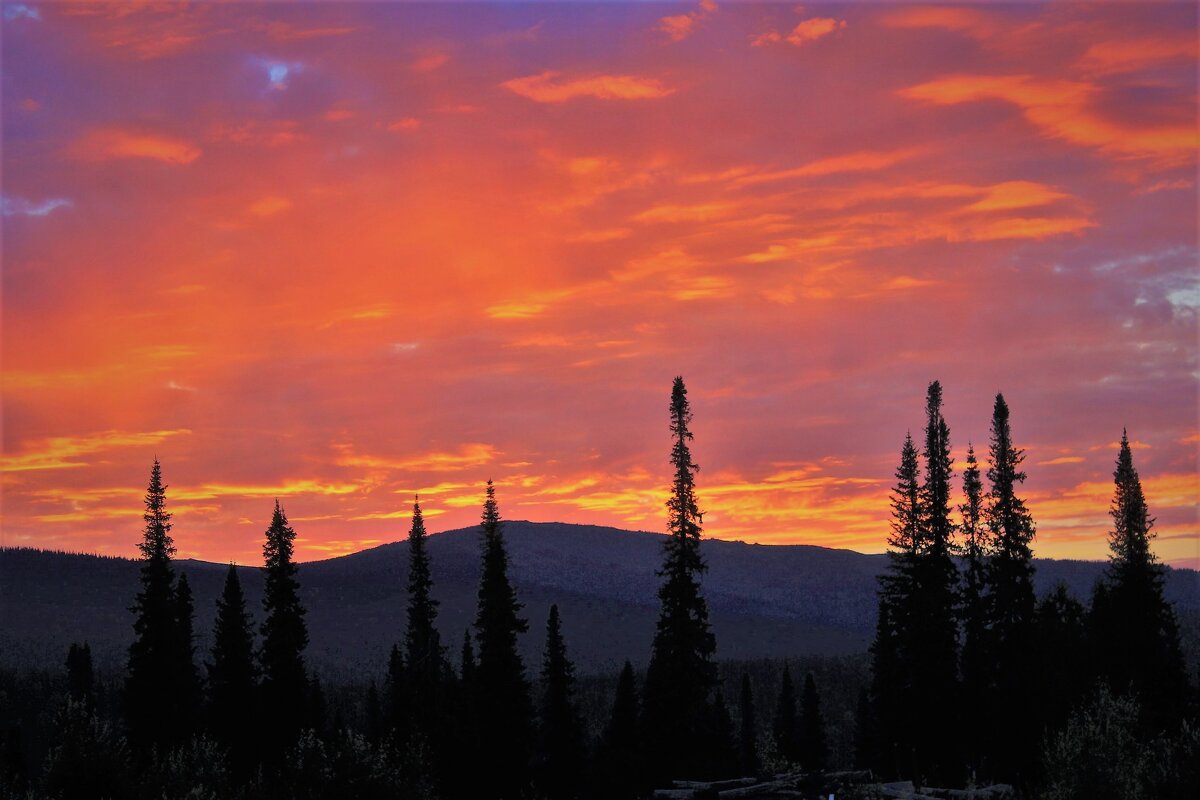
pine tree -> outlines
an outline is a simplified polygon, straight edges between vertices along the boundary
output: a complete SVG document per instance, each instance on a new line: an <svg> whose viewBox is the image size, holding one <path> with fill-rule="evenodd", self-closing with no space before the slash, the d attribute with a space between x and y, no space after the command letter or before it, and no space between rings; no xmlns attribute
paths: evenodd
<svg viewBox="0 0 1200 800"><path fill-rule="evenodd" d="M85 642L81 644L71 643L66 661L68 697L73 701L80 704L89 711L95 710L95 682L92 658L89 644Z"/></svg>
<svg viewBox="0 0 1200 800"><path fill-rule="evenodd" d="M709 696L717 678L714 665L715 639L710 629L707 605L701 592L700 578L706 568L700 549L701 516L695 496L695 474L699 467L693 463L689 447L693 435L689 428L692 415L683 378L674 378L670 408L670 428L674 441L670 460L675 468L671 497L668 501L668 537L664 547L664 564L657 574L664 579L658 593L661 604L644 691L644 721L646 740L656 742L655 781L705 773L707 768L702 741L707 722Z"/></svg>
<svg viewBox="0 0 1200 800"><path fill-rule="evenodd" d="M1064 727L1072 711L1081 705L1085 693L1095 685L1082 676L1088 675L1086 612L1082 604L1070 595L1065 585L1060 583L1038 603L1035 620L1033 652L1037 654L1038 666L1032 671L1028 706L1034 718L1038 739L1043 740Z"/></svg>
<svg viewBox="0 0 1200 800"><path fill-rule="evenodd" d="M962 542L960 547L965 564L965 570L961 609L963 640L961 663L963 686L964 715L967 721L986 717L990 673L987 655L988 612L986 602L988 540L982 523L983 503L983 488L978 463L973 448L969 444L963 478L964 503L960 506ZM976 763L982 755L978 726L967 723L962 733L969 760Z"/></svg>
<svg viewBox="0 0 1200 800"><path fill-rule="evenodd" d="M756 713L749 674L743 673L741 683L739 709L740 713L738 742L739 746L739 766L742 776L757 776L760 766L757 747L757 726Z"/></svg>
<svg viewBox="0 0 1200 800"><path fill-rule="evenodd" d="M398 644L394 644L389 654L386 684L388 731L401 742L406 740L411 732L411 698L409 680L409 672L404 657L404 651Z"/></svg>
<svg viewBox="0 0 1200 800"><path fill-rule="evenodd" d="M797 715L796 696L789 665L785 661L772 729L776 750L780 757L791 763L799 763L801 758L800 737Z"/></svg>
<svg viewBox="0 0 1200 800"><path fill-rule="evenodd" d="M461 683L465 686L472 685L475 677L476 665L476 661L470 633L469 629L464 630L464 635L460 658L460 677Z"/></svg>
<svg viewBox="0 0 1200 800"><path fill-rule="evenodd" d="M186 574L181 574L177 583L174 600L175 612L175 631L176 641L173 654L173 682L177 689L176 701L177 715L175 725L180 740L186 739L194 732L200 707L201 693L200 679L195 665L194 606L193 596Z"/></svg>
<svg viewBox="0 0 1200 800"><path fill-rule="evenodd" d="M171 515L166 509L166 486L162 481L160 463L155 459L145 500L143 540L138 546L141 553L140 588L133 607L135 639L130 648L124 698L130 739L137 750L155 746L167 748L183 740L178 724L181 717L178 691L179 637L174 571L170 560L176 550L171 535Z"/></svg>
<svg viewBox="0 0 1200 800"><path fill-rule="evenodd" d="M827 749L824 720L820 710L820 702L813 674L809 672L806 676L802 697L800 717L800 740L799 744L800 762L806 772L819 772L825 769L827 761Z"/></svg>
<svg viewBox="0 0 1200 800"><path fill-rule="evenodd" d="M958 569L952 558L954 526L950 514L952 463L948 426L942 414L942 389L936 380L929 385L926 404L925 477L920 490L920 523L910 616L901 627L903 639L901 649L911 693L914 761L911 768L915 778L943 781L953 779L960 768L956 732L958 652L957 597Z"/></svg>
<svg viewBox="0 0 1200 800"><path fill-rule="evenodd" d="M1101 673L1115 695L1137 694L1143 709L1142 727L1151 735L1174 727L1180 719L1188 686L1180 647L1178 625L1172 606L1163 598L1164 570L1151 549L1154 521L1151 517L1137 470L1134 466L1127 433L1123 431L1114 476L1115 490L1110 512L1114 524L1109 536L1110 560L1101 584L1103 591L1094 599L1092 628L1101 633L1096 645Z"/></svg>
<svg viewBox="0 0 1200 800"><path fill-rule="evenodd" d="M270 527L266 530L264 547L265 575L263 638L260 659L262 671L262 697L266 740L275 751L274 755L294 743L309 714L309 693L304 654L308 639L304 608L300 600L296 566L293 559L295 533L289 525L284 512L277 499Z"/></svg>
<svg viewBox="0 0 1200 800"><path fill-rule="evenodd" d="M369 684L365 704L364 714L365 718L365 734L369 742L377 745L383 735L383 717L379 693L375 680L371 680Z"/></svg>
<svg viewBox="0 0 1200 800"><path fill-rule="evenodd" d="M538 794L550 800L570 800L579 797L584 757L582 723L574 699L574 667L568 658L557 605L552 605L549 612L544 659L541 679L543 692L540 713L535 775Z"/></svg>
<svg viewBox="0 0 1200 800"><path fill-rule="evenodd" d="M521 606L508 577L508 561L494 486L489 479L482 518L482 563L476 628L479 652L476 676L480 737L487 745L482 757L493 784L495 796L504 800L520 797L528 785L532 732L532 704L524 665L517 646L517 636L527 631L527 622L518 616Z"/></svg>
<svg viewBox="0 0 1200 800"><path fill-rule="evenodd" d="M645 749L641 747L638 699L635 674L631 663L627 659L619 676L610 717L601 736L597 754L596 778L598 786L597 796L617 800L629 800L642 797L647 789Z"/></svg>
<svg viewBox="0 0 1200 800"><path fill-rule="evenodd" d="M875 638L871 648L871 749L867 765L884 775L896 777L905 772L910 759L913 742L908 720L912 715L911 690L906 658L909 641L909 621L913 616L921 516L918 454L910 433L906 435L895 476L897 481L891 493L892 516L888 555L888 571L880 576L879 602Z"/></svg>
<svg viewBox="0 0 1200 800"><path fill-rule="evenodd" d="M430 558L427 550L426 533L419 501L415 499L409 538L409 560L407 625L405 635L409 682L416 727L431 737L438 715L439 697L442 692L441 680L444 673L444 654L435 624L438 602L431 597L432 577Z"/></svg>
<svg viewBox="0 0 1200 800"><path fill-rule="evenodd" d="M997 394L992 418L988 476L991 487L987 495L983 515L990 537L987 577L989 623L987 659L992 676L990 683L991 752L998 775L1012 781L1032 769L1036 755L1036 718L1028 709L1028 688L1035 665L1032 655L1035 605L1031 543L1035 534L1033 520L1024 502L1015 492L1026 477L1020 466L1024 458L1023 452L1012 443L1009 409L1003 395Z"/></svg>
<svg viewBox="0 0 1200 800"><path fill-rule="evenodd" d="M243 772L252 765L255 741L254 726L257 719L257 668L254 660L252 623L246 608L245 599L236 568L231 564L227 572L222 595L218 600L211 659L207 664L210 730L215 740L228 748L235 768Z"/></svg>

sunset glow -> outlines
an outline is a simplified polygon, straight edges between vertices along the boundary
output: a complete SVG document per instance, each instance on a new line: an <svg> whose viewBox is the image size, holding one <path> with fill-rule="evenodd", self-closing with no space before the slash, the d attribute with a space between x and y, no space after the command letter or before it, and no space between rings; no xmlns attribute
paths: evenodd
<svg viewBox="0 0 1200 800"><path fill-rule="evenodd" d="M493 478L504 517L663 530L670 479L667 410L672 377L685 376L695 416L697 483L707 537L883 550L889 491L905 431L921 429L926 383L941 380L958 469L970 440L984 460L994 394L1004 392L1025 461L1037 556L1104 559L1116 445L1127 426L1165 562L1200 567L1198 449L1197 12L1194 3L920 6L686 3L682 4L5 4L3 30L2 544L134 555L151 460L161 459L179 555L256 564L276 496L296 529L299 558L323 558L402 538L416 493L433 532L476 523L487 478Z"/></svg>

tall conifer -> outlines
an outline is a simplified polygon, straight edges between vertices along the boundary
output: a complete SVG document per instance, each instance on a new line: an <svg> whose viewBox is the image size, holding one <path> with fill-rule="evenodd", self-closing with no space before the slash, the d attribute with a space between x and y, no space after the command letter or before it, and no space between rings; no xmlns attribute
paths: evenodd
<svg viewBox="0 0 1200 800"><path fill-rule="evenodd" d="M552 800L572 800L579 797L584 757L582 724L574 698L574 667L568 658L557 605L552 605L549 613L543 666L541 675L542 700L540 709L535 777L539 796Z"/></svg>
<svg viewBox="0 0 1200 800"><path fill-rule="evenodd" d="M674 378L670 407L670 430L674 441L671 453L674 476L668 507L668 537L664 546L664 564L657 574L664 580L658 593L661 604L644 691L644 722L647 739L658 744L655 781L705 773L710 767L705 758L703 742L709 724L708 699L717 678L714 665L715 639L710 629L707 605L701 592L700 579L706 567L699 548L702 518L695 496L695 474L699 468L692 460L690 450L692 413L682 377Z"/></svg>
<svg viewBox="0 0 1200 800"><path fill-rule="evenodd" d="M304 658L308 635L304 608L300 600L296 565L293 560L295 533L289 525L284 510L276 499L271 523L266 532L263 551L265 576L263 636L261 655L263 712L268 745L277 750L290 746L308 720L310 707L309 687Z"/></svg>
<svg viewBox="0 0 1200 800"><path fill-rule="evenodd" d="M772 728L774 742L778 755L791 763L799 763L801 758L800 737L797 714L797 705L794 685L791 676L789 666L785 660Z"/></svg>
<svg viewBox="0 0 1200 800"><path fill-rule="evenodd" d="M986 603L988 535L982 521L983 507L983 487L977 459L973 448L969 443L963 477L963 492L965 501L959 508L962 521L960 550L965 563L961 611L963 642L961 656L961 670L963 685L964 717L976 720L986 713L990 672L987 654L988 613ZM982 755L978 726L966 725L963 730L964 748L969 762L977 764Z"/></svg>
<svg viewBox="0 0 1200 800"><path fill-rule="evenodd" d="M1175 727L1184 709L1180 699L1187 694L1187 679L1180 647L1178 624L1172 606L1164 599L1165 570L1151 549L1155 527L1132 456L1128 435L1123 431L1114 474L1115 488L1110 513L1114 524L1109 535L1110 561L1092 604L1092 629L1097 635L1096 647L1101 673L1115 694L1136 694L1143 704L1143 728L1152 734Z"/></svg>
<svg viewBox="0 0 1200 800"><path fill-rule="evenodd" d="M235 565L229 564L222 594L218 599L211 660L207 664L209 703L209 725L214 738L229 749L234 765L242 771L252 764L255 738L253 730L257 718L257 667L254 660L252 623L246 608L245 599Z"/></svg>
<svg viewBox="0 0 1200 800"><path fill-rule="evenodd" d="M526 791L528 783L533 727L531 698L523 661L518 650L517 636L528 629L527 622L519 616L521 607L508 576L508 560L494 486L489 479L482 517L482 563L476 623L478 662L476 674L479 732L485 747L483 754L485 766L492 778L496 797L506 800L519 797Z"/></svg>
<svg viewBox="0 0 1200 800"><path fill-rule="evenodd" d="M800 721L800 762L806 772L819 772L825 769L827 761L827 748L824 719L820 707L820 701L813 674L809 671L806 675L801 702Z"/></svg>
<svg viewBox="0 0 1200 800"><path fill-rule="evenodd" d="M1002 394L997 394L992 417L988 477L990 484L983 515L990 537L987 577L988 591L989 640L987 659L992 675L989 688L992 702L989 749L998 775L1014 781L1033 767L1037 741L1036 717L1028 707L1029 685L1036 667L1032 654L1036 601L1033 585L1032 542L1035 532L1032 516L1016 491L1026 477L1020 466L1024 459L1024 452L1013 444L1009 408Z"/></svg>
<svg viewBox="0 0 1200 800"><path fill-rule="evenodd" d="M171 514L166 509L166 486L162 481L160 463L155 458L145 500L143 540L138 545L141 554L140 587L132 610L136 616L134 626L135 638L130 647L124 697L130 738L137 748L173 746L183 738L177 724L179 717L177 686L180 636L177 631L178 619L175 590L175 576L171 561L176 549L171 534Z"/></svg>
<svg viewBox="0 0 1200 800"><path fill-rule="evenodd" d="M647 750L641 746L638 698L635 674L631 663L627 659L619 676L610 717L602 733L597 751L597 768L598 796L618 800L630 800L644 796L647 788L646 762Z"/></svg>

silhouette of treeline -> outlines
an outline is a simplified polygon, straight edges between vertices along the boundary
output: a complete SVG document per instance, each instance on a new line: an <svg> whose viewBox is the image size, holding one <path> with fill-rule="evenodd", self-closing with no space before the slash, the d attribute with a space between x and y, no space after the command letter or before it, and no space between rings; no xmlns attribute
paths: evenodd
<svg viewBox="0 0 1200 800"><path fill-rule="evenodd" d="M1164 570L1152 554L1153 527L1126 433L1122 434L1114 477L1109 563L1086 608L1061 587L1037 601L1033 585L1032 545L1036 525L1021 495L1023 450L1014 444L1008 406L1002 394L995 397L985 475L970 444L961 478L963 502L954 510L950 431L942 412L942 388L936 380L928 386L924 438L920 451L910 435L904 440L893 490L889 572L881 577L876 637L872 647L872 684L860 703L859 761L881 775L937 785L1007 781L1027 790L1039 786L1054 797L1140 797L1197 796L1198 745L1195 695L1187 679L1174 610L1163 596ZM1136 758L1168 768L1162 775L1131 765ZM1071 778L1084 750L1096 764Z"/></svg>
<svg viewBox="0 0 1200 800"><path fill-rule="evenodd" d="M516 642L529 627L511 580L503 524L493 482L486 484L480 530L480 573L476 617L459 642L442 642L420 499L413 504L405 607L385 673L352 699L346 687L324 687L305 661L308 634L293 551L295 534L277 500L265 538L261 622L254 622L234 566L227 571L209 652L196 654L192 592L185 575L175 576L171 516L157 459L147 492L139 590L131 608L136 620L124 683L115 693L96 681L88 644L72 644L66 662L65 698L55 709L51 743L41 763L27 763L19 725L5 724L0 789L10 797L164 797L639 798L677 778L713 779L801 770L817 777L830 766L863 765L881 776L956 783L1001 779L1049 797L1193 796L1198 756L1194 696L1185 675L1173 613L1162 595L1162 573L1149 548L1153 528L1125 437L1118 458L1110 566L1087 610L1061 588L1037 603L1032 582L1033 521L1018 494L1022 453L1012 443L1007 406L996 398L986 493L973 450L968 450L960 512L953 516L949 430L941 414L941 385L930 384L924 449L906 439L894 493L890 571L880 579L878 629L868 679L850 658L794 673L787 662L719 666L701 580L707 568L699 546L703 518L696 499L690 409L683 379L675 378L670 402L673 478L658 596L660 610L647 669L640 676L628 661L610 686L600 721L582 713L596 687L578 679L570 656L571 622L550 605L540 670L526 666ZM0 692L53 698L53 679L32 673L23 680L0 674ZM818 676L837 702L823 703Z"/></svg>

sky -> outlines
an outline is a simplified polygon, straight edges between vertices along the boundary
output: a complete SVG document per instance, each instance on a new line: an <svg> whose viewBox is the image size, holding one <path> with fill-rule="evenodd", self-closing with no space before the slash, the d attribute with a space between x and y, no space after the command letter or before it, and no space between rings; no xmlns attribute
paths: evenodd
<svg viewBox="0 0 1200 800"><path fill-rule="evenodd" d="M994 395L1004 392L1028 477L1022 488L1037 525L1036 556L1105 559L1116 445L1127 426L1165 562L1200 567L1198 510L1197 9L1193 3L964 5L721 3L673 4L3 4L2 36L2 544L134 555L151 461L160 458L180 556L256 564L276 497L290 516L302 560L334 556L405 537L415 493L434 532L477 523L486 479L494 479L503 517L663 531L671 476L668 407L672 378L684 376L692 405L697 487L707 537L883 551L888 530L888 494L906 431L920 439L926 384L942 381L958 479L969 442L985 461Z"/></svg>

